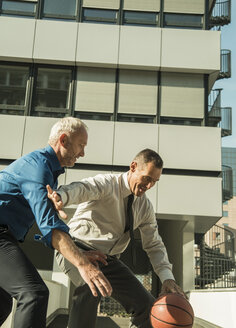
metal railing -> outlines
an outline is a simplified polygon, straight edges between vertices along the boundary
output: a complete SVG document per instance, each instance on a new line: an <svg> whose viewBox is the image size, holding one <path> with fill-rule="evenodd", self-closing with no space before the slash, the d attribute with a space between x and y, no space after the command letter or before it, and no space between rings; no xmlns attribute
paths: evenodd
<svg viewBox="0 0 236 328"><path fill-rule="evenodd" d="M232 108L230 107L222 107L221 110L221 120L218 125L221 129L221 133L222 137L228 136L232 135Z"/></svg>
<svg viewBox="0 0 236 328"><path fill-rule="evenodd" d="M231 0L216 0L214 7L212 9L210 19L210 26L222 26L230 23L231 21Z"/></svg>
<svg viewBox="0 0 236 328"><path fill-rule="evenodd" d="M235 252L234 245L234 240L235 238L234 233L227 229L219 226L215 224L200 240L198 247L195 251L195 286L197 289L202 288L204 289L209 288L228 288L236 286L236 280L235 261L234 256Z"/></svg>
<svg viewBox="0 0 236 328"><path fill-rule="evenodd" d="M229 78L231 77L231 51L227 49L221 49L221 54L220 71L218 77L218 79Z"/></svg>
<svg viewBox="0 0 236 328"><path fill-rule="evenodd" d="M222 201L224 202L232 198L233 196L233 171L231 167L226 165L222 165Z"/></svg>

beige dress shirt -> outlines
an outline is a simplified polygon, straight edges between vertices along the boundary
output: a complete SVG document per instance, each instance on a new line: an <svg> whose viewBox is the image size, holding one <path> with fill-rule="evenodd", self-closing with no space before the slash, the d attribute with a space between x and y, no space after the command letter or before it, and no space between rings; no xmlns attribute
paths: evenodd
<svg viewBox="0 0 236 328"><path fill-rule="evenodd" d="M72 236L90 246L99 250L108 255L117 255L122 253L126 248L130 239L129 231L125 232L126 211L127 197L131 193L128 182L128 172L121 174L100 174L94 177L84 179L59 188L58 192L61 196L64 206L72 204L79 204L73 217L68 224ZM149 199L148 199L145 194L140 197L135 196L132 208L134 220L134 229L138 228L140 231L143 249L145 250L149 257L154 270L162 282L167 279L174 279L172 272L172 266L169 262L166 249L158 232L157 224L153 207Z"/></svg>

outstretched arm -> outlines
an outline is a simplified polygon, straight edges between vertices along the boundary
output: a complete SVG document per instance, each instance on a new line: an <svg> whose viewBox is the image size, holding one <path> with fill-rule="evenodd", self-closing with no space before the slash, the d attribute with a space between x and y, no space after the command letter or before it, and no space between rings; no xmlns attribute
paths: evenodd
<svg viewBox="0 0 236 328"><path fill-rule="evenodd" d="M98 289L102 296L107 297L105 296L110 296L112 292L112 288L109 282L100 270L90 262L88 258L79 249L74 243L69 235L60 230L54 229L52 233L52 246L57 250L69 261L77 268L85 282L88 284L93 295L96 296L98 295L97 290Z"/></svg>

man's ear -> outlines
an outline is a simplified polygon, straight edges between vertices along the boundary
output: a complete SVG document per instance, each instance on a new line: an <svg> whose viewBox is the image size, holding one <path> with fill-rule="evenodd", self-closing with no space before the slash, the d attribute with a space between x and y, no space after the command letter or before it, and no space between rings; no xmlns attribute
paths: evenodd
<svg viewBox="0 0 236 328"><path fill-rule="evenodd" d="M137 167L137 162L133 161L130 165L130 170L131 172L135 172L135 171Z"/></svg>
<svg viewBox="0 0 236 328"><path fill-rule="evenodd" d="M60 139L60 144L64 147L66 147L68 142L68 136L64 133L60 136L59 141Z"/></svg>

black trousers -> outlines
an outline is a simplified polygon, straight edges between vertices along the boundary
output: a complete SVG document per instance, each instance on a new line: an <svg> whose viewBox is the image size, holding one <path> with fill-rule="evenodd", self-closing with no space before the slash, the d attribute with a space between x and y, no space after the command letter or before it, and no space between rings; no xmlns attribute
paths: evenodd
<svg viewBox="0 0 236 328"><path fill-rule="evenodd" d="M113 289L112 297L120 303L131 316L131 327L147 328L151 328L150 317L150 310L155 300L153 296L147 291L129 268L121 261L115 257L108 256L107 260L108 262L108 266L100 265L102 271L111 284ZM87 284L85 284L81 280L81 286L77 287L73 296L72 305L70 313L68 328L95 328L96 324L97 310L101 296L95 297L92 294Z"/></svg>
<svg viewBox="0 0 236 328"><path fill-rule="evenodd" d="M47 287L38 273L36 269L23 252L19 246L17 241L8 231L7 226L0 226L0 327L11 312L12 306L12 298L15 298L17 302L17 306L14 321L14 328L46 328L46 315L49 292Z"/></svg>

